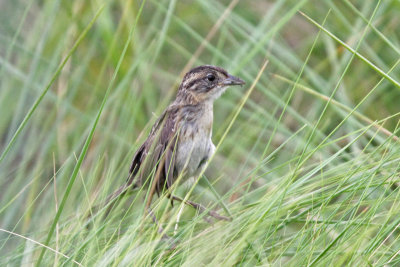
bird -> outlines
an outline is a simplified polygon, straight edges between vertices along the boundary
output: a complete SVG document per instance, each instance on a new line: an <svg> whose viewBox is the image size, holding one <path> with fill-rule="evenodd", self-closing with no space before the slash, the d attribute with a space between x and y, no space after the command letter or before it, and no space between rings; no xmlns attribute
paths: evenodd
<svg viewBox="0 0 400 267"><path fill-rule="evenodd" d="M150 193L149 204L154 193L158 194L171 187L179 177L185 178L196 177L202 172L207 162L215 151L215 146L212 141L213 115L213 109L214 101L220 97L230 86L245 85L243 80L230 74L221 67L209 65L202 65L192 69L185 74L177 92L175 100L164 110L153 126L147 138L134 154L129 170L129 174L126 183L108 197L106 203L114 200L122 196L132 189L146 185L150 186ZM185 203L201 210L205 210L201 205L190 201ZM168 195L174 200L183 200L178 197ZM225 218L215 213L211 213L214 217Z"/></svg>

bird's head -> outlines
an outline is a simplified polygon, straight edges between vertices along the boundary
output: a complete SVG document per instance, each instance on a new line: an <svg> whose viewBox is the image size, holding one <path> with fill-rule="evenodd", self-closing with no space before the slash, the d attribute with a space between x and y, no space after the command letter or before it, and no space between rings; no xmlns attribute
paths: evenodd
<svg viewBox="0 0 400 267"><path fill-rule="evenodd" d="M204 65L192 69L187 73L186 73L180 86L178 92L177 99L188 102L195 102L191 104L195 104L208 101L213 101L219 97L226 89L227 87L235 85L242 85L246 83L239 78L231 75L225 70L219 67L208 65Z"/></svg>

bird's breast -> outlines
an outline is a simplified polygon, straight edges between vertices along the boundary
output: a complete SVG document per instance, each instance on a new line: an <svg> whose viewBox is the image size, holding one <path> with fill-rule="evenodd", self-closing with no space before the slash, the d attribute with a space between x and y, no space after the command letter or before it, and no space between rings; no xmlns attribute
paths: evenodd
<svg viewBox="0 0 400 267"><path fill-rule="evenodd" d="M197 174L205 161L207 161L213 152L214 146L211 139L212 131L212 112L210 117L207 113L189 123L190 122L183 123L181 126L181 130L179 136L179 140L177 150L177 160L176 164L178 172L185 170L188 176L193 176Z"/></svg>

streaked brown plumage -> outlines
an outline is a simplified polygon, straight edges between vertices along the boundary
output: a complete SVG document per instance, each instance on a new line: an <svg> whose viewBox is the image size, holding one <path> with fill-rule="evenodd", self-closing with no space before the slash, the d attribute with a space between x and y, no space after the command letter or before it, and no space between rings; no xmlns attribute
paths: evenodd
<svg viewBox="0 0 400 267"><path fill-rule="evenodd" d="M108 200L113 199L127 192L128 189L146 184L151 186L158 193L172 185L181 174L184 178L198 175L216 148L211 140L213 119L213 102L225 91L228 86L237 85L243 85L244 81L227 73L223 68L207 65L194 68L186 73L179 88L175 101L170 105L166 109L155 123L148 137L136 152L133 158L129 172L127 183L110 196Z"/></svg>

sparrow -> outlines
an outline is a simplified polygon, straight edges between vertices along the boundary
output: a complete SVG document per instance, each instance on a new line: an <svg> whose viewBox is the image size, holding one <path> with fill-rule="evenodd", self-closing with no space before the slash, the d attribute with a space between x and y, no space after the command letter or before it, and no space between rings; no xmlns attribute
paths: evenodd
<svg viewBox="0 0 400 267"><path fill-rule="evenodd" d="M212 141L213 115L213 102L220 97L228 87L246 84L243 80L230 74L223 68L210 65L204 65L193 68L185 74L179 88L175 99L162 113L153 126L147 138L134 155L129 170L129 175L125 184L107 198L107 202L125 194L131 189L147 185L151 187L148 205L154 192L158 194L164 190L170 188L179 177L183 179L198 176L215 150L215 146ZM185 204L188 204L198 209L203 209L201 205L189 201ZM182 200L173 195L173 200Z"/></svg>

